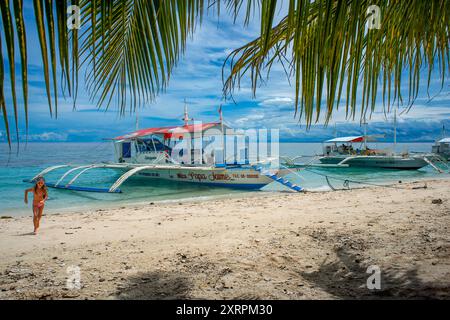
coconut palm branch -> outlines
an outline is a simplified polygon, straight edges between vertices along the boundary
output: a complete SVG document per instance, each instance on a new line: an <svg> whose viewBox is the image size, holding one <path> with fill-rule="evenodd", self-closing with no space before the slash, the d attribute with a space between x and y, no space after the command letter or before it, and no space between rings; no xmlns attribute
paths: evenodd
<svg viewBox="0 0 450 320"><path fill-rule="evenodd" d="M404 99L401 91L405 71L408 85L408 101L411 105L417 96L422 79L423 68L428 67L427 84L429 88L432 71L438 69L443 84L450 69L449 40L450 2L445 0L416 1L396 1L378 0L370 1L288 0L288 15L274 25L277 9L277 0L152 0L32 0L39 38L49 111L52 116L57 116L59 90L71 97L76 104L80 70L91 98L101 109L116 105L121 113L151 101L167 87L172 72L185 48L187 37L193 33L208 9L218 15L230 14L236 17L243 12L247 25L258 11L260 19L260 34L258 38L231 53L224 67L224 95L230 96L248 74L255 94L264 74L269 74L273 63L279 61L285 66L287 74L295 79L295 114L309 125L318 120L324 99L326 107L325 114L327 123L344 97L346 114L354 118L357 113L357 97L363 97L359 111L362 116L374 109L381 86L383 102L388 111L393 102L401 103ZM27 46L22 0L0 0L6 62L9 67L12 106L6 106L4 87L4 60L0 61L0 105L9 142L10 134L8 116L12 108L18 135L18 108L15 86L15 39L19 46L24 112L28 114L27 85ZM68 19L72 13L67 11L69 4L81 7L81 30L67 28ZM377 5L381 12L381 29L370 30L366 27L372 18L367 12L369 5Z"/></svg>
<svg viewBox="0 0 450 320"><path fill-rule="evenodd" d="M185 47L187 37L192 34L203 14L203 10L206 5L214 6L214 2L197 0L152 0L33 0L33 7L42 59L43 75L50 115L56 117L58 112L58 92L73 98L75 108L79 79L79 72L83 69L84 82L93 101L100 107L108 108L112 104L117 105L122 114L129 104L131 112L139 105L153 100L167 85L172 71ZM23 0L0 0L0 6L2 17L2 30L5 37L7 59L6 63L9 67L12 99L12 108L6 105L4 86L4 59L0 63L0 107L9 143L10 143L9 112L13 109L17 136L19 132L18 117L18 107L16 95L15 40L18 40L21 57L22 83L25 114L28 114L27 57L27 42L23 17ZM73 12L67 8L74 5L81 9L81 24L79 29L68 28L68 22L72 20ZM25 125L28 129L28 117ZM59 69L61 76L56 75Z"/></svg>
<svg viewBox="0 0 450 320"><path fill-rule="evenodd" d="M417 97L422 79L423 68L427 66L427 85L429 89L431 75L437 63L443 87L445 78L450 73L449 44L450 1L312 1L290 0L287 16L266 34L231 53L227 61L231 69L225 80L224 92L229 96L238 87L243 76L249 74L254 92L275 61L285 61L287 74L295 79L295 111L299 113L299 119L304 119L308 125L319 120L324 105L327 124L332 114L339 107L342 96L345 98L345 113L354 119L358 110L357 101L361 97L361 104L359 108L361 119L374 110L380 89L385 112L388 112L393 103L406 103L406 99L402 95L402 83L408 82L407 101L411 106ZM380 29L368 29L367 24L374 18L367 14L367 9L372 5L378 5L381 13ZM404 71L409 76L403 80ZM323 96L326 101L322 103Z"/></svg>

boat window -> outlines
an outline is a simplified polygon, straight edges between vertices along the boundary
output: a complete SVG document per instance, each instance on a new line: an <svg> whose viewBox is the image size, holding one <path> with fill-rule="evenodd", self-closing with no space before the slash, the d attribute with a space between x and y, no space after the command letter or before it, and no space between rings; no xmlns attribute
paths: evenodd
<svg viewBox="0 0 450 320"><path fill-rule="evenodd" d="M151 151L151 149L149 145L148 145L146 141L142 140L138 140L136 144L136 146L138 150L138 152L147 152Z"/></svg>
<svg viewBox="0 0 450 320"><path fill-rule="evenodd" d="M129 142L124 142L126 143L122 143L122 158L130 158L131 156L131 143Z"/></svg>
<svg viewBox="0 0 450 320"><path fill-rule="evenodd" d="M140 153L141 152L159 152L166 151L170 153L171 149L171 148L163 143L159 140L155 138L149 138L151 139L139 140L137 142L137 147Z"/></svg>
<svg viewBox="0 0 450 320"><path fill-rule="evenodd" d="M171 149L170 147L164 144L160 141L157 139L153 139L153 144L156 152L157 151L170 151Z"/></svg>

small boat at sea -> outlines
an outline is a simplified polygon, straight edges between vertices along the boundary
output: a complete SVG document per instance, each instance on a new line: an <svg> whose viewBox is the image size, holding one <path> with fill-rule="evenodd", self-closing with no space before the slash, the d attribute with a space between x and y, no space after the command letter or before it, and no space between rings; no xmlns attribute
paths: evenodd
<svg viewBox="0 0 450 320"><path fill-rule="evenodd" d="M432 153L436 154L440 156L444 159L448 161L450 161L450 137L446 137L439 140L432 146Z"/></svg>
<svg viewBox="0 0 450 320"><path fill-rule="evenodd" d="M318 159L321 164L326 166L374 168L381 169L416 170L429 165L439 172L443 172L434 162L439 160L432 154L403 152L399 154L395 152L397 141L397 112L395 109L394 118L394 140L392 149L372 149L368 147L367 142L377 142L377 139L385 135L367 135L367 123L364 118L364 134L359 136L337 137L331 140L325 141L323 153Z"/></svg>
<svg viewBox="0 0 450 320"><path fill-rule="evenodd" d="M166 180L175 183L193 183L217 187L245 189L259 189L274 181L280 183L297 192L302 191L301 187L290 182L284 177L294 169L280 168L278 156L268 158L267 154L250 156L248 143L240 146L227 147L226 139L237 139L239 134L235 133L227 134L230 128L224 124L220 110L220 122L205 123L195 122L191 124L185 106L184 125L165 127L155 127L138 130L121 136L110 139L114 147L115 161L110 163L101 163L75 166L65 165L52 166L40 172L29 181L34 181L39 177L44 176L53 171L65 168L67 170L53 183L47 182L48 187L78 191L120 193L120 186L133 176L138 176L146 178L150 181L156 179ZM81 176L92 170L106 169L116 170L121 176L108 188L78 186L74 184Z"/></svg>
<svg viewBox="0 0 450 320"><path fill-rule="evenodd" d="M339 166L362 167L390 169L413 170L419 169L428 165L430 161L426 156L419 154L409 154L407 153L397 154L390 150L384 150L372 149L367 146L367 142L372 142L375 140L369 136L350 136L346 137L338 137L324 142L324 153L318 159L321 164Z"/></svg>
<svg viewBox="0 0 450 320"><path fill-rule="evenodd" d="M445 126L443 124L442 130L442 134L440 140L437 140L433 146L432 147L432 153L437 155L446 161L450 161L450 137L447 137L446 134Z"/></svg>

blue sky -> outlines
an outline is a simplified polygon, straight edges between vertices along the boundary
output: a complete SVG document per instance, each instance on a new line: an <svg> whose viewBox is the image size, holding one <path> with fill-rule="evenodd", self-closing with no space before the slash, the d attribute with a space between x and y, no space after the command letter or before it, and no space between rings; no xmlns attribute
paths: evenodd
<svg viewBox="0 0 450 320"><path fill-rule="evenodd" d="M225 121L231 126L239 128L279 128L281 140L300 141L321 141L334 135L335 123L338 135L349 135L360 134L362 130L358 117L353 121L345 119L345 112L338 111L334 115L329 127L325 129L323 122L313 125L309 131L294 118L294 91L280 66L275 66L267 83L258 89L256 98L253 98L249 83L245 81L234 96L235 103L222 101L222 64L232 49L237 48L258 36L259 26L256 18L246 29L240 19L234 25L232 19L224 14L219 20L212 14L204 20L188 43L186 52L172 75L167 91L159 96L154 103L147 105L139 111L140 127L148 127L181 124L185 97L188 102L190 117L206 122L218 120L218 107L222 103ZM81 81L77 109L73 112L71 101L60 98L58 119L51 118L48 109L39 48L30 2L26 2L25 15L28 27L29 72L30 122L28 141L99 141L103 138L113 137L133 130L135 126L135 116L127 114L121 117L115 108L98 111L86 92ZM401 115L398 119L398 139L405 141L432 141L438 138L443 124L450 130L450 84L447 79L443 90L439 92L440 87L438 75L434 74L430 91L434 97L430 102L426 90L422 91L414 106L409 113ZM369 123L369 132L376 134L383 133L392 140L393 124L393 115L384 116L380 102ZM12 106L9 81L4 84L8 107ZM0 122L0 141L5 140L3 121ZM21 134L25 134L23 110L20 115L21 121ZM17 80L17 92L20 93L20 76ZM285 5L280 8L280 17L286 9ZM9 71L7 70L4 78L9 79ZM402 84L407 88L408 82ZM14 122L11 116L10 123Z"/></svg>

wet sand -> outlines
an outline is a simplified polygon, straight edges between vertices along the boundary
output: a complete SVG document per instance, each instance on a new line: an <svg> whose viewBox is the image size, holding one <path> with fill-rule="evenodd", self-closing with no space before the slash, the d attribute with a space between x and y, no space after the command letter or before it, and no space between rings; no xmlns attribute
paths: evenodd
<svg viewBox="0 0 450 320"><path fill-rule="evenodd" d="M249 197L213 200L201 202L157 203L100 210L57 214L43 217L40 233L35 236L31 234L32 224L31 216L0 220L0 299L172 299L176 298L197 299L295 299L450 298L450 180L427 180L427 188L423 188L425 182L403 184L396 188L371 188L355 190L317 193L258 193ZM366 285L368 266L377 265L381 272L381 289L369 290ZM80 270L79 289L75 271Z"/></svg>

